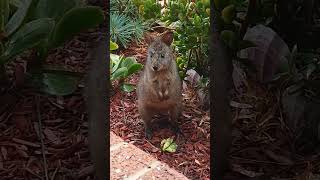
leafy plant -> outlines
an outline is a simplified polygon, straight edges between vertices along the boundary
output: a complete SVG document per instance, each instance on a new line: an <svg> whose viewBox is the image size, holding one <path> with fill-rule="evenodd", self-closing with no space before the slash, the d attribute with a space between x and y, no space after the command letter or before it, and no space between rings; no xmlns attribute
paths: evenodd
<svg viewBox="0 0 320 180"><path fill-rule="evenodd" d="M139 14L146 20L152 19L153 20L157 19L161 17L161 7L160 3L156 0L133 0L133 2L139 10Z"/></svg>
<svg viewBox="0 0 320 180"><path fill-rule="evenodd" d="M85 6L76 0L68 1L42 0L11 1L5 0L1 2L0 11L3 12L1 31L0 33L7 39L1 41L0 65L4 67L5 64L10 61L16 56L28 50L35 50L35 57L32 63L28 64L27 74L31 84L37 87L44 92L55 95L66 95L71 93L75 90L76 82L79 78L74 75L66 75L71 73L67 73L63 70L53 70L49 68L44 68L44 63L48 55L49 50L61 46L67 41L80 32L87 29L92 28L103 22L104 18L103 12L99 7L89 6ZM8 3L11 3L16 8L14 14L7 20ZM63 1L64 8L60 8Z"/></svg>
<svg viewBox="0 0 320 180"><path fill-rule="evenodd" d="M133 20L126 16L126 15L115 13L111 13L110 16L110 32L111 40L117 43L120 43L122 46L126 48L128 43L134 38L139 41L143 36L144 30L145 32L145 27L141 21L139 20Z"/></svg>
<svg viewBox="0 0 320 180"><path fill-rule="evenodd" d="M141 63L137 63L134 57L127 57L121 56L114 54L110 53L111 79L113 81L118 80L120 85L121 90L125 91L126 92L132 92L134 89L134 85L129 83L126 83L125 80L133 74L139 71L144 67ZM110 50L115 50L119 47L118 46L117 44L111 41L110 42Z"/></svg>
<svg viewBox="0 0 320 180"><path fill-rule="evenodd" d="M209 10L210 6L209 1L200 1L192 2L184 0L179 0L177 1L170 1L166 10L164 10L164 13L161 19L163 21L168 25L172 25L175 27L176 31L174 35L174 45L178 53L177 63L179 68L179 73L184 79L187 69L195 69L199 74L207 76L208 74L208 45L210 18Z"/></svg>
<svg viewBox="0 0 320 180"><path fill-rule="evenodd" d="M121 14L122 14L132 19L137 19L141 18L139 16L138 9L135 5L132 0L111 0L110 3L110 12Z"/></svg>

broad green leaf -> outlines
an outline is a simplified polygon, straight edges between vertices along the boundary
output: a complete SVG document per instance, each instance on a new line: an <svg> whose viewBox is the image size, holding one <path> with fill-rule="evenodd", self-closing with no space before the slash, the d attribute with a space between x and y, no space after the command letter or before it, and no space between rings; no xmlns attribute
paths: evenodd
<svg viewBox="0 0 320 180"><path fill-rule="evenodd" d="M171 152L176 152L177 146L177 145L175 142L174 143L172 138L168 138L161 141L161 148L164 153L166 151L169 152L173 153Z"/></svg>
<svg viewBox="0 0 320 180"><path fill-rule="evenodd" d="M120 65L124 58L121 56L114 54L110 54L110 58L112 62L113 64L114 62L114 66L112 67L112 71L110 72L114 73L120 66Z"/></svg>
<svg viewBox="0 0 320 180"><path fill-rule="evenodd" d="M124 58L121 64L121 67L125 67L129 68L132 64L135 64L136 62L135 58L131 57L124 57Z"/></svg>
<svg viewBox="0 0 320 180"><path fill-rule="evenodd" d="M127 73L128 75L128 69L126 67L122 67L118 69L113 73L112 72L111 79L111 80L115 80L117 79L126 77Z"/></svg>
<svg viewBox="0 0 320 180"><path fill-rule="evenodd" d="M110 50L112 51L118 49L118 45L110 40Z"/></svg>
<svg viewBox="0 0 320 180"><path fill-rule="evenodd" d="M134 63L136 64L132 64L128 69L128 76L137 72L143 68L143 65L139 63Z"/></svg>
<svg viewBox="0 0 320 180"><path fill-rule="evenodd" d="M120 56L116 54L112 54L111 52L110 56L110 60L114 62L115 63L119 63L121 58L120 57Z"/></svg>
<svg viewBox="0 0 320 180"><path fill-rule="evenodd" d="M30 22L24 25L15 33L13 35L9 41L7 47L6 51L4 53L0 58L0 63L6 63L9 59L18 54L21 53L26 50L32 48L36 46L43 40L47 38L51 31L54 25L54 20L50 18L41 18L43 19L38 19Z"/></svg>
<svg viewBox="0 0 320 180"><path fill-rule="evenodd" d="M54 18L55 20L59 20L63 15L66 12L72 8L76 7L78 3L77 0L39 0L36 6L36 8L34 14L34 18Z"/></svg>
<svg viewBox="0 0 320 180"><path fill-rule="evenodd" d="M46 85L43 90L48 93L52 95L58 95L62 96L72 94L77 88L78 82L78 78L71 76L59 74L45 73L43 78L43 82L45 86Z"/></svg>
<svg viewBox="0 0 320 180"><path fill-rule="evenodd" d="M20 2L20 7L19 5L18 9L10 19L8 23L6 24L5 28L5 32L6 32L8 36L12 35L13 31L14 32L20 27L27 16L27 14L31 6L32 2L32 0L25 0Z"/></svg>
<svg viewBox="0 0 320 180"><path fill-rule="evenodd" d="M133 84L129 84L125 83L121 85L121 90L125 92L129 93L133 91L134 91L135 87Z"/></svg>
<svg viewBox="0 0 320 180"><path fill-rule="evenodd" d="M9 4L17 8L21 5L21 0L9 0Z"/></svg>
<svg viewBox="0 0 320 180"><path fill-rule="evenodd" d="M236 9L234 4L231 4L229 5L224 8L223 9L221 12L221 16L225 23L230 24L231 24L234 19L236 16Z"/></svg>
<svg viewBox="0 0 320 180"><path fill-rule="evenodd" d="M9 17L9 10L10 12L9 5L9 0L0 0L0 32L4 31L4 28L8 21Z"/></svg>
<svg viewBox="0 0 320 180"><path fill-rule="evenodd" d="M221 33L221 37L224 42L232 49L235 49L238 41L236 40L238 40L236 35L233 31L227 30L223 30Z"/></svg>
<svg viewBox="0 0 320 180"><path fill-rule="evenodd" d="M104 20L104 14L100 7L88 6L86 7L79 7L73 8L66 12L56 25L53 35L53 47L57 47L61 45L66 41L70 39L81 31L96 27L97 25L102 23Z"/></svg>

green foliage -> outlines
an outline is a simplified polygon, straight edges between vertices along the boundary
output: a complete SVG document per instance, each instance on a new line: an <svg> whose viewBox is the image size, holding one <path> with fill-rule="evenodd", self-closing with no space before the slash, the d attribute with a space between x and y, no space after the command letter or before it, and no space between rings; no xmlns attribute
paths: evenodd
<svg viewBox="0 0 320 180"><path fill-rule="evenodd" d="M2 32L9 19L9 15L10 11L9 6L9 0L1 0L0 3L0 31Z"/></svg>
<svg viewBox="0 0 320 180"><path fill-rule="evenodd" d="M28 12L31 6L32 2L32 0L24 0L26 1L21 1L17 10L14 14L10 19L6 25L5 27L5 31L7 35L8 36L12 35L12 33L16 31L22 24L25 19L26 19L27 15Z"/></svg>
<svg viewBox="0 0 320 180"><path fill-rule="evenodd" d="M139 13L145 20L152 19L157 19L161 17L161 4L156 0L133 0L133 2L139 9Z"/></svg>
<svg viewBox="0 0 320 180"><path fill-rule="evenodd" d="M137 19L141 18L139 16L138 9L135 5L132 0L111 0L110 3L110 12L121 14L131 18L132 19Z"/></svg>
<svg viewBox="0 0 320 180"><path fill-rule="evenodd" d="M143 24L140 20L133 20L125 15L116 13L111 13L110 16L110 32L111 40L122 45L122 46L126 48L128 44L132 39L136 39L138 42L143 36L143 34L145 30L145 26Z"/></svg>
<svg viewBox="0 0 320 180"><path fill-rule="evenodd" d="M38 2L36 6L36 8L33 13L33 17L40 18L53 18L56 20L60 19L66 12L72 8L77 7L83 6L84 5L83 1L79 0L67 0L69 1L61 0L38 0ZM64 4L63 5L63 6L60 5Z"/></svg>
<svg viewBox="0 0 320 180"><path fill-rule="evenodd" d="M90 6L86 6L88 7L79 7L73 8L66 12L62 17L57 23L53 32L51 41L54 47L57 47L61 45L66 41L69 40L77 34L82 31L87 29L92 28L99 24L103 22L104 18L104 16L102 10L98 7Z"/></svg>
<svg viewBox="0 0 320 180"><path fill-rule="evenodd" d="M137 63L136 59L132 57L125 57L110 53L110 60L111 80L113 81L118 80L120 83L120 89L126 92L130 92L134 90L134 85L125 82L126 79L143 68L143 66L141 63ZM111 41L110 42L110 50L116 50L117 48L117 44Z"/></svg>
<svg viewBox="0 0 320 180"><path fill-rule="evenodd" d="M112 67L111 72L112 72L111 76L111 80L116 80L125 79L137 72L143 68L143 65L141 64L136 62L135 58L131 57L125 57L116 55L112 55L111 58Z"/></svg>
<svg viewBox="0 0 320 180"><path fill-rule="evenodd" d="M110 50L112 51L118 49L119 46L115 43L111 41L110 42Z"/></svg>
<svg viewBox="0 0 320 180"><path fill-rule="evenodd" d="M177 146L177 145L173 140L172 138L166 138L168 139L163 139L161 142L161 150L164 152L168 152L173 153L171 152L176 152Z"/></svg>
<svg viewBox="0 0 320 180"><path fill-rule="evenodd" d="M2 0L0 4L1 19L1 25L0 34L8 39L0 40L1 49L0 60L1 67L18 55L28 50L32 49L36 50L36 55L34 67L30 64L27 74L32 77L29 77L30 83L46 93L57 95L66 95L72 93L76 88L78 78L76 78L72 75L65 74L60 71L56 71L53 73L44 73L45 69L42 66L48 55L49 50L62 45L67 41L80 32L87 29L92 28L103 22L104 18L103 12L100 8L91 6L84 6L81 0L62 1L50 0L35 0L13 1ZM11 16L8 12L14 12Z"/></svg>
<svg viewBox="0 0 320 180"><path fill-rule="evenodd" d="M77 89L78 83L78 82L80 78L76 76L67 75L59 72L54 72L56 73L33 73L29 78L31 85L38 88L40 91L55 95L63 96L71 94Z"/></svg>
<svg viewBox="0 0 320 180"><path fill-rule="evenodd" d="M179 0L177 1L169 1L168 8L165 10L161 20L169 24L175 24L176 30L174 37L174 45L178 53L179 57L177 62L179 69L179 74L183 77L188 69L195 69L199 74L207 76L208 74L208 44L210 19L209 10L210 6L209 2L205 1L189 2L185 0Z"/></svg>
<svg viewBox="0 0 320 180"><path fill-rule="evenodd" d="M4 64L10 60L15 56L23 52L28 49L36 47L41 41L47 38L51 31L54 26L54 20L50 18L42 18L27 23L25 24L13 34L6 45L5 51L3 53L0 57L0 64Z"/></svg>

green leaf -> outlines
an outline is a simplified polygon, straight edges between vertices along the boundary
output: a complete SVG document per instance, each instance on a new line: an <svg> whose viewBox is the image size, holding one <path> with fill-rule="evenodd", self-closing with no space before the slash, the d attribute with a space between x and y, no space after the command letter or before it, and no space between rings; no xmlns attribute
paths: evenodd
<svg viewBox="0 0 320 180"><path fill-rule="evenodd" d="M52 46L57 47L61 45L66 41L70 39L77 34L82 31L87 29L96 27L97 25L102 23L104 20L104 14L100 7L88 6L86 7L79 7L73 8L64 14L64 15L57 24L54 31L52 38L53 42Z"/></svg>
<svg viewBox="0 0 320 180"><path fill-rule="evenodd" d="M232 4L229 5L222 10L221 15L221 16L225 23L230 24L231 24L234 19L236 16L236 10L234 5Z"/></svg>
<svg viewBox="0 0 320 180"><path fill-rule="evenodd" d="M110 54L110 59L114 65L112 68L112 71L110 72L114 73L120 66L120 65L124 58L121 56L114 54Z"/></svg>
<svg viewBox="0 0 320 180"><path fill-rule="evenodd" d="M128 71L127 67L122 67L118 69L113 73L112 72L111 79L111 80L115 80L117 79L126 77L128 73Z"/></svg>
<svg viewBox="0 0 320 180"><path fill-rule="evenodd" d="M27 16L27 14L31 6L32 2L32 0L25 0L20 2L20 7L19 5L18 9L10 19L8 23L6 24L5 29L6 32L8 36L12 35L13 31L14 32L20 27Z"/></svg>
<svg viewBox="0 0 320 180"><path fill-rule="evenodd" d="M41 18L43 19L38 19L30 22L24 25L15 33L13 35L8 43L8 46L6 50L0 58L0 63L6 63L9 59L18 54L21 53L26 50L32 48L36 46L43 40L47 38L51 31L54 26L54 20L50 18Z"/></svg>
<svg viewBox="0 0 320 180"><path fill-rule="evenodd" d="M14 6L14 7L18 8L21 4L22 3L21 0L9 0L10 5Z"/></svg>
<svg viewBox="0 0 320 180"><path fill-rule="evenodd" d="M121 58L119 55L115 54L112 54L111 52L110 56L110 60L114 62L115 63L119 63Z"/></svg>
<svg viewBox="0 0 320 180"><path fill-rule="evenodd" d="M171 152L176 152L177 146L177 145L175 142L174 143L172 138L168 138L161 141L161 148L164 153L166 151L169 152L173 153Z"/></svg>
<svg viewBox="0 0 320 180"><path fill-rule="evenodd" d="M124 57L124 58L121 64L121 67L125 67L129 68L132 64L135 64L136 62L135 58L131 57Z"/></svg>
<svg viewBox="0 0 320 180"><path fill-rule="evenodd" d="M9 0L1 0L0 3L0 32L4 31L4 28L7 23L9 19L9 14L10 10L9 5Z"/></svg>
<svg viewBox="0 0 320 180"><path fill-rule="evenodd" d="M118 49L118 45L110 40L110 50L112 51Z"/></svg>
<svg viewBox="0 0 320 180"><path fill-rule="evenodd" d="M41 90L43 92L47 93L51 95L56 95L63 96L72 94L77 88L79 78L71 75L61 74L57 72L58 73L48 73L36 74L32 74L32 85L37 88Z"/></svg>
<svg viewBox="0 0 320 180"><path fill-rule="evenodd" d="M128 76L137 72L143 68L143 65L139 63L134 63L136 64L132 64L128 69Z"/></svg>
<svg viewBox="0 0 320 180"><path fill-rule="evenodd" d="M34 14L34 18L53 18L56 20L60 19L63 15L64 13L77 5L77 0L39 0L36 6L36 8Z"/></svg>
<svg viewBox="0 0 320 180"><path fill-rule="evenodd" d="M135 88L136 87L132 84L129 84L125 83L121 85L121 90L128 93L132 92Z"/></svg>
<svg viewBox="0 0 320 180"><path fill-rule="evenodd" d="M221 35L222 40L230 47L228 48L235 49L238 41L236 34L232 31L228 30L223 30L220 35Z"/></svg>

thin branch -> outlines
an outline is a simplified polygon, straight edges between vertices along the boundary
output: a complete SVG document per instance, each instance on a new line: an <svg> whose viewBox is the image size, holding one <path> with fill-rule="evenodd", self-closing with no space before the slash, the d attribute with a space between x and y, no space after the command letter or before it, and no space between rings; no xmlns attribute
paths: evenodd
<svg viewBox="0 0 320 180"><path fill-rule="evenodd" d="M43 160L45 173L46 180L49 180L48 173L47 162L46 158L45 153L44 143L42 135L42 125L41 120L40 103L40 99L38 95L36 97L36 108L38 121L39 125L38 127L39 132L39 136L41 143L41 151L43 156Z"/></svg>

